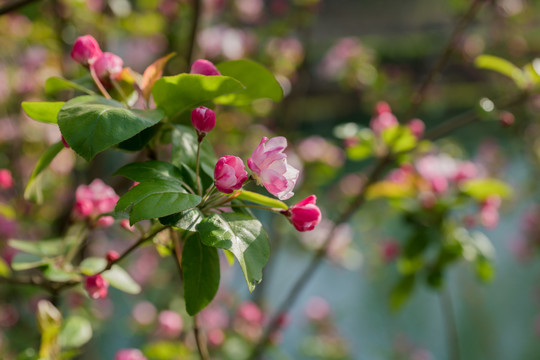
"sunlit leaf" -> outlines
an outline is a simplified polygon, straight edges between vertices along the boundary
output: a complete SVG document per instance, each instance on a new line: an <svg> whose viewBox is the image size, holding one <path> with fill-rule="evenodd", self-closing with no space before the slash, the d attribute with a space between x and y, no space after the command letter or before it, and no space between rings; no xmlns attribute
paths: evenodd
<svg viewBox="0 0 540 360"><path fill-rule="evenodd" d="M512 194L512 190L509 185L499 180L490 178L485 178L483 179L474 179L465 181L461 183L460 188L462 192L480 201L484 201L490 196L496 195L502 198L507 198Z"/></svg>
<svg viewBox="0 0 540 360"><path fill-rule="evenodd" d="M140 293L141 289L140 287L131 277L124 269L117 265L113 265L111 269L106 271L102 273L102 276L108 281L111 286L116 288L124 292L131 294L136 294Z"/></svg>
<svg viewBox="0 0 540 360"><path fill-rule="evenodd" d="M154 85L157 80L162 77L163 70L168 61L175 55L175 53L171 53L157 60L145 69L142 80L141 84L141 88L145 101L149 99Z"/></svg>
<svg viewBox="0 0 540 360"><path fill-rule="evenodd" d="M21 106L25 113L31 118L37 121L56 124L57 122L57 116L61 108L65 103L63 102L22 102Z"/></svg>
<svg viewBox="0 0 540 360"><path fill-rule="evenodd" d="M526 78L522 70L509 61L505 59L498 57L490 55L480 55L475 59L475 63L476 67L480 68L494 71L506 76L512 79L520 89L526 87Z"/></svg>
<svg viewBox="0 0 540 360"><path fill-rule="evenodd" d="M77 348L82 346L87 343L91 339L93 334L91 325L88 319L80 316L69 316L65 321L60 332L59 343L62 348Z"/></svg>

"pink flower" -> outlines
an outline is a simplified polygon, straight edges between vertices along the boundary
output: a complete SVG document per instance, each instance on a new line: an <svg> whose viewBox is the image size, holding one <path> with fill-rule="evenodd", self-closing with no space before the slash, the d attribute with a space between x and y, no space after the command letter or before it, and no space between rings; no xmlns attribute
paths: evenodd
<svg viewBox="0 0 540 360"><path fill-rule="evenodd" d="M316 195L311 195L306 198L300 202L291 207L286 213L289 214L291 222L296 229L301 232L313 230L317 224L321 221L321 214L320 210L316 205Z"/></svg>
<svg viewBox="0 0 540 360"><path fill-rule="evenodd" d="M103 81L108 81L112 77L117 77L122 72L123 68L123 60L118 56L114 54L109 52L105 52L95 59L95 60L91 65L95 72L98 78Z"/></svg>
<svg viewBox="0 0 540 360"><path fill-rule="evenodd" d="M394 240L391 239L386 241L382 243L382 245L380 249L381 258L382 258L384 262L389 263L393 261L398 257L401 250L400 247L399 243Z"/></svg>
<svg viewBox="0 0 540 360"><path fill-rule="evenodd" d="M127 230L133 232L135 230L135 226L131 226L128 219L122 219L120 222L121 227L122 227Z"/></svg>
<svg viewBox="0 0 540 360"><path fill-rule="evenodd" d="M320 297L314 297L309 299L305 309L305 313L308 318L312 321L320 321L324 320L330 316L330 307L327 301Z"/></svg>
<svg viewBox="0 0 540 360"><path fill-rule="evenodd" d="M214 128L216 124L216 116L214 111L205 107L201 106L194 109L191 114L191 121L194 127L199 134L206 134Z"/></svg>
<svg viewBox="0 0 540 360"><path fill-rule="evenodd" d="M77 38L73 45L72 49L71 54L72 59L82 65L87 66L93 62L103 54L96 39L89 35L85 35Z"/></svg>
<svg viewBox="0 0 540 360"><path fill-rule="evenodd" d="M287 146L287 140L283 137L275 137L271 139L263 137L261 141L252 154L252 157L248 159L248 166L253 172L256 179L259 184L263 184L266 189L275 196L282 200L288 199L294 195L293 190L299 175L299 171L287 163L287 156L283 152Z"/></svg>
<svg viewBox="0 0 540 360"><path fill-rule="evenodd" d="M114 360L147 360L147 358L143 355L141 351L137 349L122 349L117 352L115 356Z"/></svg>
<svg viewBox="0 0 540 360"><path fill-rule="evenodd" d="M112 262L116 261L120 256L117 251L111 250L107 252L106 257L107 262L111 263Z"/></svg>
<svg viewBox="0 0 540 360"><path fill-rule="evenodd" d="M108 227L114 224L114 218L111 216L102 216L97 219L95 223L97 227Z"/></svg>
<svg viewBox="0 0 540 360"><path fill-rule="evenodd" d="M398 121L396 117L392 114L390 106L385 102L378 102L375 109L376 115L371 119L370 124L371 128L375 134L381 134L385 130L389 128L394 127L398 125Z"/></svg>
<svg viewBox="0 0 540 360"><path fill-rule="evenodd" d="M198 74L208 76L222 75L221 74L214 65L213 63L207 60L203 59L199 59L194 62L191 67L190 73L193 74Z"/></svg>
<svg viewBox="0 0 540 360"><path fill-rule="evenodd" d="M14 181L11 173L10 170L6 169L0 169L0 188L4 189L8 189L12 187L14 185Z"/></svg>
<svg viewBox="0 0 540 360"><path fill-rule="evenodd" d="M407 125L413 134L417 139L421 139L423 136L425 129L425 125L423 121L415 118L410 121Z"/></svg>
<svg viewBox="0 0 540 360"><path fill-rule="evenodd" d="M230 193L241 188L243 183L247 180L247 173L245 170L245 166L242 160L239 157L228 155L219 159L215 167L214 173L215 185L220 192L226 193Z"/></svg>
<svg viewBox="0 0 540 360"><path fill-rule="evenodd" d="M489 197L482 203L480 211L480 221L483 226L487 229L493 229L497 227L499 220L499 214L498 210L501 204L501 200L499 196L495 195Z"/></svg>
<svg viewBox="0 0 540 360"><path fill-rule="evenodd" d="M245 321L250 324L255 325L262 325L264 319L264 315L258 306L254 303L250 301L245 301L238 307L237 317Z"/></svg>
<svg viewBox="0 0 540 360"><path fill-rule="evenodd" d="M179 336L183 328L183 321L181 316L177 313L173 311L169 310L165 310L159 313L158 320L159 325L158 329L158 333L168 338L175 338Z"/></svg>
<svg viewBox="0 0 540 360"><path fill-rule="evenodd" d="M85 279L85 288L89 296L93 299L99 299L107 297L107 289L109 285L107 281L102 276L98 274L99 275L87 276Z"/></svg>
<svg viewBox="0 0 540 360"><path fill-rule="evenodd" d="M111 212L113 211L119 198L119 197L112 188L108 186L99 179L95 179L89 186L82 185L77 188L75 196L76 198L74 208L74 213L76 217L84 219L85 218L95 218L101 214ZM96 221L96 225L101 226L110 226L115 220L110 216L103 216Z"/></svg>

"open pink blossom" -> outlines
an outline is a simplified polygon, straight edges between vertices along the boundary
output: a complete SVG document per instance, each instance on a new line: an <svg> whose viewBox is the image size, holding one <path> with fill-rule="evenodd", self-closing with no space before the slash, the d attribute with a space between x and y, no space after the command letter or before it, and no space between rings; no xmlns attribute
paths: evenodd
<svg viewBox="0 0 540 360"><path fill-rule="evenodd" d="M0 169L0 188L3 189L7 189L11 188L14 184L14 182L11 171L7 169Z"/></svg>
<svg viewBox="0 0 540 360"><path fill-rule="evenodd" d="M201 106L194 109L191 114L191 121L194 127L200 135L200 133L206 134L211 131L215 127L216 123L216 116L214 111L205 107Z"/></svg>
<svg viewBox="0 0 540 360"><path fill-rule="evenodd" d="M85 35L77 38L73 45L72 49L71 54L72 59L82 65L87 66L93 62L103 54L96 39L89 35Z"/></svg>
<svg viewBox="0 0 540 360"><path fill-rule="evenodd" d="M253 172L258 183L263 185L268 191L281 200L286 200L294 195L293 190L299 175L299 171L287 163L287 156L283 152L287 146L287 140L283 137L275 137L271 139L263 137L261 141L252 154L251 158L248 159L248 166Z"/></svg>
<svg viewBox="0 0 540 360"><path fill-rule="evenodd" d="M243 183L247 180L248 175L245 170L245 166L242 160L239 157L228 155L219 159L215 167L214 173L214 177L216 188L221 192L226 193L230 193L241 188Z"/></svg>
<svg viewBox="0 0 540 360"><path fill-rule="evenodd" d="M221 75L221 74L212 62L209 61L204 59L199 59L194 62L191 67L190 73L193 74L198 74L208 76L212 76Z"/></svg>
<svg viewBox="0 0 540 360"><path fill-rule="evenodd" d="M91 65L97 76L101 81L107 82L111 77L116 78L122 72L123 68L123 60L118 56L114 54L109 52L105 52L95 59L95 60Z"/></svg>
<svg viewBox="0 0 540 360"><path fill-rule="evenodd" d="M293 225L297 230L302 232L307 231L313 230L315 226L319 224L321 220L321 213L320 209L316 205L316 195L311 195L306 198L300 202L291 207L286 213L289 217Z"/></svg>
<svg viewBox="0 0 540 360"><path fill-rule="evenodd" d="M97 274L99 275L87 276L85 279L85 288L89 296L93 299L98 299L105 298L107 295L108 287L109 285L106 279L104 279L101 275Z"/></svg>
<svg viewBox="0 0 540 360"><path fill-rule="evenodd" d="M147 360L147 359L140 350L136 349L123 349L118 351L115 355L115 356L114 360Z"/></svg>

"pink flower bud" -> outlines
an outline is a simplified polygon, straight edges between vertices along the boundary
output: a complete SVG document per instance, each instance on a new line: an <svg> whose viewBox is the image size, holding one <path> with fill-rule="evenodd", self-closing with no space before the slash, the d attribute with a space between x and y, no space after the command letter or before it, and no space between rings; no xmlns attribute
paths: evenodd
<svg viewBox="0 0 540 360"><path fill-rule="evenodd" d="M511 112L505 111L501 111L499 114L499 118L500 124L504 127L509 127L513 125L515 121L515 117Z"/></svg>
<svg viewBox="0 0 540 360"><path fill-rule="evenodd" d="M397 126L398 122L397 118L394 116L388 103L384 102L378 102L375 107L375 116L371 119L370 124L371 128L375 134L381 134L385 129Z"/></svg>
<svg viewBox="0 0 540 360"><path fill-rule="evenodd" d="M477 166L473 163L469 161L464 161L459 164L457 168L457 171L453 179L454 181L458 182L475 178L478 174L478 170Z"/></svg>
<svg viewBox="0 0 540 360"><path fill-rule="evenodd" d="M0 188L4 189L8 189L12 187L14 185L14 181L10 170L6 169L0 169Z"/></svg>
<svg viewBox="0 0 540 360"><path fill-rule="evenodd" d="M393 240L386 240L382 245L380 249L380 253L381 257L384 262L389 263L395 260L399 255L401 250L400 245L399 243Z"/></svg>
<svg viewBox="0 0 540 360"><path fill-rule="evenodd" d="M302 232L307 231L313 230L317 224L319 224L321 220L321 214L320 210L316 205L316 195L311 195L306 198L289 209L285 214L290 214L290 219L293 225L297 230Z"/></svg>
<svg viewBox="0 0 540 360"><path fill-rule="evenodd" d="M135 226L130 225L129 220L127 219L122 219L120 222L121 227L122 227L127 230L133 232L135 230Z"/></svg>
<svg viewBox="0 0 540 360"><path fill-rule="evenodd" d="M287 146L287 140L283 137L275 137L271 139L263 137L261 141L252 154L251 158L248 159L248 165L251 170L258 183L263 185L268 191L281 200L286 200L294 195L293 189L299 176L299 171L287 163L287 156L283 152Z"/></svg>
<svg viewBox="0 0 540 360"><path fill-rule="evenodd" d="M92 299L96 299L105 298L107 295L107 289L109 285L107 281L102 276L98 274L99 275L87 276L85 279L85 288L89 295Z"/></svg>
<svg viewBox="0 0 540 360"><path fill-rule="evenodd" d="M330 316L330 307L327 301L320 297L312 297L308 302L305 309L305 313L308 318L312 321L316 321L318 322L324 320Z"/></svg>
<svg viewBox="0 0 540 360"><path fill-rule="evenodd" d="M76 191L75 198L74 212L75 216L82 219L89 218L95 219L99 215L113 211L119 198L119 197L112 188L108 186L99 179L95 179L91 184L79 186ZM114 223L114 219L110 216L103 216L96 220L96 225L103 227L109 226Z"/></svg>
<svg viewBox="0 0 540 360"><path fill-rule="evenodd" d="M179 336L183 328L183 321L181 316L177 313L173 311L169 310L165 310L159 313L158 320L158 333L163 336L169 338L175 338Z"/></svg>
<svg viewBox="0 0 540 360"><path fill-rule="evenodd" d="M199 59L194 62L191 67L190 73L193 74L198 74L208 76L222 75L221 74L214 65L213 63L207 60L203 59Z"/></svg>
<svg viewBox="0 0 540 360"><path fill-rule="evenodd" d="M425 125L423 121L419 119L412 119L408 124L409 129L410 129L413 134L417 139L421 139L424 133L425 129Z"/></svg>
<svg viewBox="0 0 540 360"><path fill-rule="evenodd" d="M85 35L77 38L73 45L72 49L71 54L72 59L82 65L87 66L93 62L103 54L96 39L89 35Z"/></svg>
<svg viewBox="0 0 540 360"><path fill-rule="evenodd" d="M117 251L111 250L107 252L106 257L107 262L111 263L112 262L116 261L120 256Z"/></svg>
<svg viewBox="0 0 540 360"><path fill-rule="evenodd" d="M238 157L230 155L226 155L218 160L214 171L214 177L216 188L221 192L226 193L230 193L241 188L243 183L247 180L248 175L245 170L245 166L242 160Z"/></svg>
<svg viewBox="0 0 540 360"><path fill-rule="evenodd" d="M108 81L112 77L117 77L122 72L123 68L123 60L118 56L114 54L109 52L105 52L95 59L95 60L91 65L95 72L98 78L102 81Z"/></svg>
<svg viewBox="0 0 540 360"><path fill-rule="evenodd" d="M114 218L111 216L102 216L97 219L95 224L96 224L97 227L109 227L114 224Z"/></svg>
<svg viewBox="0 0 540 360"><path fill-rule="evenodd" d="M118 351L115 355L115 356L114 360L147 360L147 359L140 350L136 349L123 349Z"/></svg>
<svg viewBox="0 0 540 360"><path fill-rule="evenodd" d="M216 121L216 116L214 111L206 107L200 106L192 111L191 116L191 121L193 125L197 132L205 134L211 131L215 127Z"/></svg>
<svg viewBox="0 0 540 360"><path fill-rule="evenodd" d="M487 229L493 229L497 227L499 220L499 214L497 208L493 207L483 207L480 212L480 221L483 226Z"/></svg>
<svg viewBox="0 0 540 360"><path fill-rule="evenodd" d="M264 319L264 315L258 306L254 303L250 301L245 301L239 306L237 314L238 318L242 319L248 323L255 325L262 325Z"/></svg>
<svg viewBox="0 0 540 360"><path fill-rule="evenodd" d="M380 101L376 103L375 108L375 113L376 115L380 115L384 113L392 113L390 105L386 102L382 101Z"/></svg>

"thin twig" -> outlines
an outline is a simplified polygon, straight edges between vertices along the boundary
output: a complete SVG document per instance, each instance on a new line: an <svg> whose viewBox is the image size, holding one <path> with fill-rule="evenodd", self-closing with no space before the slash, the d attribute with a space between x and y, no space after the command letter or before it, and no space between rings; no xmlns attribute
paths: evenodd
<svg viewBox="0 0 540 360"><path fill-rule="evenodd" d="M189 39L188 46L185 59L188 70L193 60L193 55L195 47L197 33L199 22L201 10L201 0L192 0L192 20Z"/></svg>
<svg viewBox="0 0 540 360"><path fill-rule="evenodd" d="M193 315L193 329L196 342L198 350L201 360L210 360L209 354L208 351L204 337L204 335L199 327L198 323L198 319L197 315Z"/></svg>

